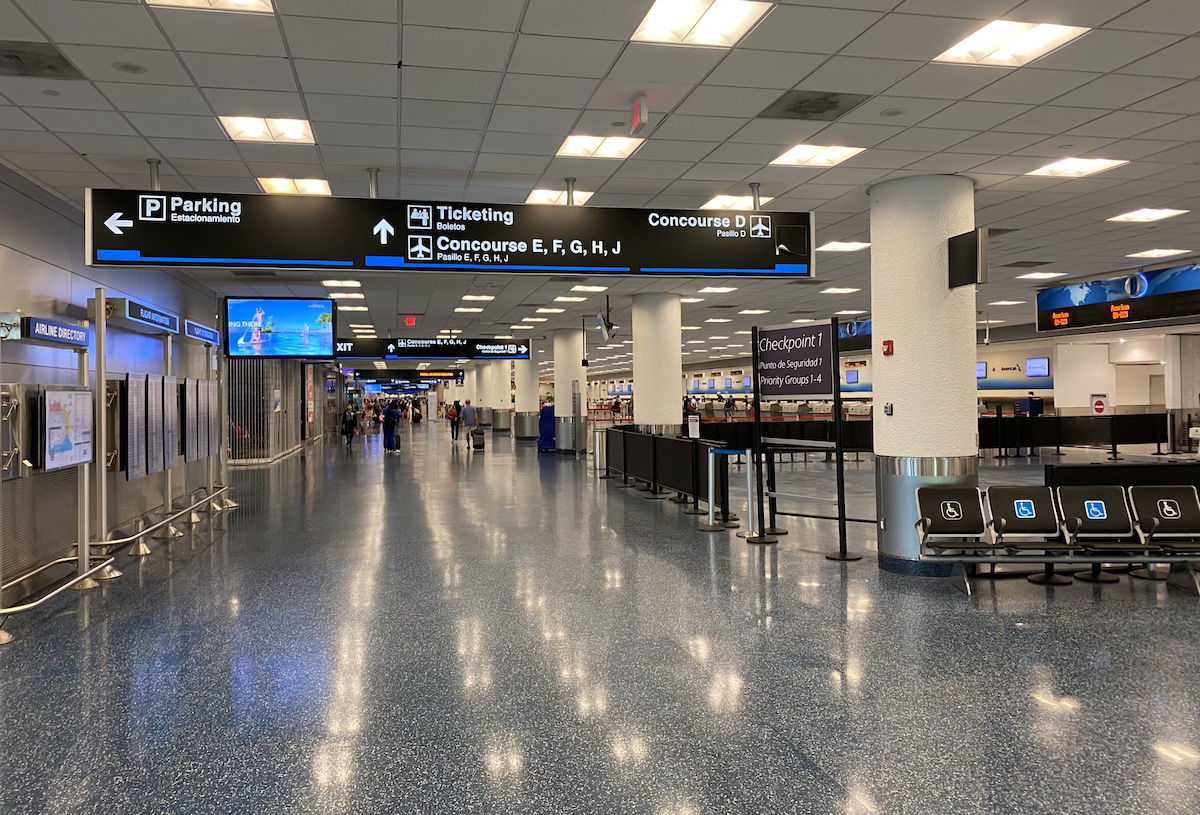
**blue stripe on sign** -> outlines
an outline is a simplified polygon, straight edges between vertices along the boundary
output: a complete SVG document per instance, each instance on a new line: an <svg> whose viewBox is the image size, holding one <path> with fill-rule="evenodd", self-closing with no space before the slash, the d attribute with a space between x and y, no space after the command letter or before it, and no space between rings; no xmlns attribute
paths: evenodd
<svg viewBox="0 0 1200 815"><path fill-rule="evenodd" d="M280 266L353 266L353 262L348 260L277 259L246 258L194 257L155 256L143 256L139 250L97 249L96 260L120 262L164 263L246 264Z"/></svg>
<svg viewBox="0 0 1200 815"><path fill-rule="evenodd" d="M501 270L562 271L624 272L631 271L630 267L582 266L544 266L501 264L474 264L407 262L404 256L391 256L370 255L366 256L366 266L375 266L401 268L426 269L490 269Z"/></svg>
<svg viewBox="0 0 1200 815"><path fill-rule="evenodd" d="M640 270L645 273L680 274L690 274L705 275L718 274L741 275L786 274L808 275L808 264L777 264L774 268L755 269L737 268L720 269L716 268L672 267L644 267Z"/></svg>

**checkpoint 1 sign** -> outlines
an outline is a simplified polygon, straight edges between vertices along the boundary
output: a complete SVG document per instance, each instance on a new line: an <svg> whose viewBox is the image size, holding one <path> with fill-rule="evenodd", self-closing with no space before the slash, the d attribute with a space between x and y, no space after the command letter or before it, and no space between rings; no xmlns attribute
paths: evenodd
<svg viewBox="0 0 1200 815"><path fill-rule="evenodd" d="M758 337L758 378L760 399L801 399L832 396L837 380L834 368L832 326L828 324L813 325L760 330Z"/></svg>
<svg viewBox="0 0 1200 815"><path fill-rule="evenodd" d="M408 338L388 339L337 339L335 346L335 357L350 359L399 359L406 358L429 359L529 359L529 345L519 341L511 342L483 339Z"/></svg>
<svg viewBox="0 0 1200 815"><path fill-rule="evenodd" d="M336 269L464 271L543 274L566 273L639 275L812 276L812 214L808 213L633 209L537 205L450 203L346 198L88 189L86 197L88 265L133 266L298 267Z"/></svg>

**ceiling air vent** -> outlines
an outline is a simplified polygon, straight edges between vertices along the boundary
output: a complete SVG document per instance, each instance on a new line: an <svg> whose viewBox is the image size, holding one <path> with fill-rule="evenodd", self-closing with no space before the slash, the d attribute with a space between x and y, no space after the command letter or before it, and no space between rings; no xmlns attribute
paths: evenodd
<svg viewBox="0 0 1200 815"><path fill-rule="evenodd" d="M757 118L799 120L834 121L868 99L870 95L800 90L794 90L786 92L759 114Z"/></svg>
<svg viewBox="0 0 1200 815"><path fill-rule="evenodd" d="M48 79L75 80L84 79L83 75L52 45L45 43L0 40L0 76L34 77Z"/></svg>
<svg viewBox="0 0 1200 815"><path fill-rule="evenodd" d="M1050 265L1051 262L1034 261L1019 261L1011 263L1005 264L1000 268L1034 268L1047 265Z"/></svg>
<svg viewBox="0 0 1200 815"><path fill-rule="evenodd" d="M278 277L275 271L260 269L236 269L231 271L234 276L245 277Z"/></svg>

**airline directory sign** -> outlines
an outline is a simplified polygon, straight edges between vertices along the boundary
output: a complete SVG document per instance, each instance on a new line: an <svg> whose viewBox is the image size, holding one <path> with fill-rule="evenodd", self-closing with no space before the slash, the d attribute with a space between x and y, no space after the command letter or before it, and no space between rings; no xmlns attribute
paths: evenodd
<svg viewBox="0 0 1200 815"><path fill-rule="evenodd" d="M517 340L503 340L444 338L408 338L386 339L353 338L336 340L335 349L337 358L382 359L490 359L494 360L515 359L530 359L528 343Z"/></svg>
<svg viewBox="0 0 1200 815"><path fill-rule="evenodd" d="M89 265L136 266L294 267L332 269L651 275L787 276L812 277L812 213L638 209L466 203L248 194L219 194L125 190L87 190L87 261Z"/></svg>
<svg viewBox="0 0 1200 815"><path fill-rule="evenodd" d="M1037 331L1048 331L1101 326L1124 325L1151 320L1194 316L1200 313L1200 263L1148 271L1141 271L1113 278L1060 285L1039 290L1037 294Z"/></svg>

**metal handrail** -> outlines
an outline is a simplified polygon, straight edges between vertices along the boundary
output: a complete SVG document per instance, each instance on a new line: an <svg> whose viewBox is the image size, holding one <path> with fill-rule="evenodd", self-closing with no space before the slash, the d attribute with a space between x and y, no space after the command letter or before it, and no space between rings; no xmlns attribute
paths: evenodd
<svg viewBox="0 0 1200 815"><path fill-rule="evenodd" d="M102 562L59 586L36 600L12 607L0 608L0 616L6 616L31 610L43 604L64 591L71 588L114 562L115 558L109 557ZM3 588L7 588L20 582L55 565L66 563L76 563L78 559L74 557L66 557L57 559L43 566L4 585Z"/></svg>
<svg viewBox="0 0 1200 815"><path fill-rule="evenodd" d="M168 516L156 523L137 532L133 535L124 538L90 542L93 547L115 548L131 543L144 536L153 532L210 501L229 490L229 486L223 486L195 503ZM205 488L198 488L193 494Z"/></svg>

